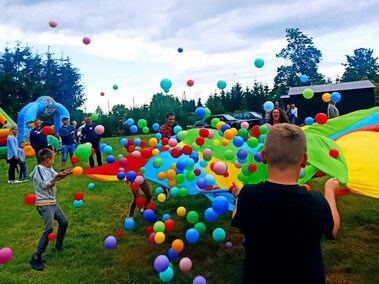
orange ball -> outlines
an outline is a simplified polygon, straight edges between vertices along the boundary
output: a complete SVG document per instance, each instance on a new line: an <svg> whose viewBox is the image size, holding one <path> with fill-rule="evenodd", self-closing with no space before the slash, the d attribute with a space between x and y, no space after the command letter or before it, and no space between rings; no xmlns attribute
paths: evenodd
<svg viewBox="0 0 379 284"><path fill-rule="evenodd" d="M77 166L73 168L72 173L74 176L80 176L83 172L83 168L79 166Z"/></svg>
<svg viewBox="0 0 379 284"><path fill-rule="evenodd" d="M179 253L184 249L184 244L182 240L181 239L177 239L173 241L172 246L171 246L174 252Z"/></svg>
<svg viewBox="0 0 379 284"><path fill-rule="evenodd" d="M167 170L166 174L167 178L172 180L175 179L176 174L175 170L171 169L170 169L168 170Z"/></svg>
<svg viewBox="0 0 379 284"><path fill-rule="evenodd" d="M235 135L235 131L231 128L232 129L228 129L224 131L224 135L225 139L231 140L233 139Z"/></svg>
<svg viewBox="0 0 379 284"><path fill-rule="evenodd" d="M222 143L223 146L227 146L229 144L229 140L225 139L223 139L221 143Z"/></svg>
<svg viewBox="0 0 379 284"><path fill-rule="evenodd" d="M164 180L166 177L166 173L162 171L158 173L157 176L159 180Z"/></svg>

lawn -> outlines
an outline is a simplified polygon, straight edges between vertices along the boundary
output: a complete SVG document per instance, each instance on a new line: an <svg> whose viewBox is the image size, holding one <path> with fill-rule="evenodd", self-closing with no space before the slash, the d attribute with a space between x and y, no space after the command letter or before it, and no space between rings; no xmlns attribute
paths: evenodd
<svg viewBox="0 0 379 284"><path fill-rule="evenodd" d="M0 248L9 247L13 250L13 259L5 265L0 265L0 283L162 283L153 267L155 257L161 254L167 254L173 240L179 238L184 240L185 245L179 259L172 262L174 273L173 283L191 283L198 274L207 278L207 283L236 283L240 280L244 253L242 242L243 236L238 230L230 228L231 212L224 214L214 223L205 222L204 212L211 204L209 200L202 196L192 196L173 198L163 203L158 202L154 193L156 185L152 183L153 201L157 207L157 217L160 221L164 213L169 213L175 222L175 230L166 233L165 243L153 245L149 243L145 230L150 223L144 220L137 208L135 216L135 227L131 230L126 230L123 226L132 196L131 189L122 182L100 182L84 176L71 176L58 183L58 200L69 221L64 250L59 253L52 252L53 244L49 245L43 257L46 261L44 272L38 272L31 269L29 262L43 228L43 223L34 206L27 206L24 202L24 197L34 191L31 182L12 185L7 184L7 164L1 159L0 164ZM337 199L341 217L341 230L335 241L323 241L322 246L327 279L327 283L379 283L379 201L374 199L352 194L348 194ZM191 226L184 217L179 217L175 210L180 206L184 206L188 212L193 210L199 213L200 221L206 223L206 233L202 235L197 243L191 244L185 241L185 233ZM115 234L118 229L124 234L118 241L116 248L112 250L105 249L103 243L105 238ZM226 240L220 243L214 242L211 232L218 227L224 228L227 233ZM127 152L119 144L119 138L104 138L102 141L112 146L115 154ZM188 272L182 272L179 268L179 260L183 257L189 257L192 261L192 269ZM80 209L73 206L75 192L83 192L84 204ZM326 178L312 179L309 183L313 190L322 190L322 185ZM28 173L35 166L35 158L27 158ZM56 156L55 169L60 169L61 154ZM86 186L91 182L95 183L95 188L91 191ZM230 242L234 245L230 248L225 247L225 242ZM82 167L87 167L87 163L81 163Z"/></svg>

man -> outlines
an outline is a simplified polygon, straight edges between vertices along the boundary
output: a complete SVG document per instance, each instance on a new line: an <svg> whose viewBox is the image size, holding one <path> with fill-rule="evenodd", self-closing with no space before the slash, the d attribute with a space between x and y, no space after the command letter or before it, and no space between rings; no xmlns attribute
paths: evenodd
<svg viewBox="0 0 379 284"><path fill-rule="evenodd" d="M95 131L96 124L92 122L92 121L91 117L86 117L85 120L85 125L82 129L81 134L83 143L84 143L88 142L92 144L92 148L95 150L97 162L98 166L102 166L102 160L101 153L99 148L99 144L101 139L100 135L96 134ZM94 166L94 162L93 155L90 155L89 160L90 167L93 168Z"/></svg>
<svg viewBox="0 0 379 284"><path fill-rule="evenodd" d="M268 173L267 181L256 184L246 185L241 189L235 185L234 193L236 200L236 204L231 225L240 228L245 234L245 257L243 277L243 283L325 283L325 279L320 241L323 234L330 239L336 236L340 225L340 219L336 204L336 197L340 188L337 180L333 178L328 180L325 184L325 191L324 198L320 192L308 191L298 184L300 169L306 166L307 161L305 133L297 126L285 123L273 126L267 134L264 147L261 153L263 163L267 163Z"/></svg>
<svg viewBox="0 0 379 284"><path fill-rule="evenodd" d="M291 117L291 124L296 124L298 119L298 109L295 105L294 103L292 104L291 105L291 111L290 109Z"/></svg>
<svg viewBox="0 0 379 284"><path fill-rule="evenodd" d="M10 129L12 125L6 120L4 120L4 126L3 124L2 129Z"/></svg>
<svg viewBox="0 0 379 284"><path fill-rule="evenodd" d="M76 147L75 132L76 134L75 128L68 122L70 122L68 117L63 117L62 120L63 125L60 127L59 132L59 136L61 137L62 145L62 154L61 171L64 171L66 162L68 157L69 153L72 161L72 157L74 154ZM73 167L76 165L72 162Z"/></svg>
<svg viewBox="0 0 379 284"><path fill-rule="evenodd" d="M330 101L328 105L327 114L329 119L330 118L334 118L339 116L339 111L336 106L336 103L331 101Z"/></svg>
<svg viewBox="0 0 379 284"><path fill-rule="evenodd" d="M34 123L35 127L31 130L30 135L30 143L35 152L37 160L38 162L38 151L44 148L50 148L48 145L47 136L42 133L42 121L38 119L35 119Z"/></svg>

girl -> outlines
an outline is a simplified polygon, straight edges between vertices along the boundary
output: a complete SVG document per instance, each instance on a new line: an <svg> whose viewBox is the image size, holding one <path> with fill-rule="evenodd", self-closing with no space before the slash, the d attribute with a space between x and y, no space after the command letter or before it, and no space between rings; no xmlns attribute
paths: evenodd
<svg viewBox="0 0 379 284"><path fill-rule="evenodd" d="M9 163L8 176L8 183L11 184L20 183L21 181L15 179L15 173L18 163L19 158L18 153L18 143L17 136L18 130L17 126L12 126L9 131L9 134L7 138L7 163Z"/></svg>

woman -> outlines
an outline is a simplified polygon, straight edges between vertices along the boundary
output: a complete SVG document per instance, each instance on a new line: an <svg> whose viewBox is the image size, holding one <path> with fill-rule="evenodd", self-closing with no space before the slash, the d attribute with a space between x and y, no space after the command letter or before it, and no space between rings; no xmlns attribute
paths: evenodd
<svg viewBox="0 0 379 284"><path fill-rule="evenodd" d="M18 164L19 159L18 152L18 142L17 138L18 130L17 126L12 126L9 131L9 133L7 139L7 163L9 163L8 176L8 183L10 184L19 183L22 181L16 180L15 176L15 172Z"/></svg>
<svg viewBox="0 0 379 284"><path fill-rule="evenodd" d="M159 132L162 136L162 138L168 138L168 140L171 136L175 135L174 131L175 123L175 113L171 112L167 112L165 116L165 123L160 127Z"/></svg>
<svg viewBox="0 0 379 284"><path fill-rule="evenodd" d="M281 123L289 123L288 117L287 116L283 110L280 108L276 107L271 111L269 121L268 123L272 125L273 125Z"/></svg>

